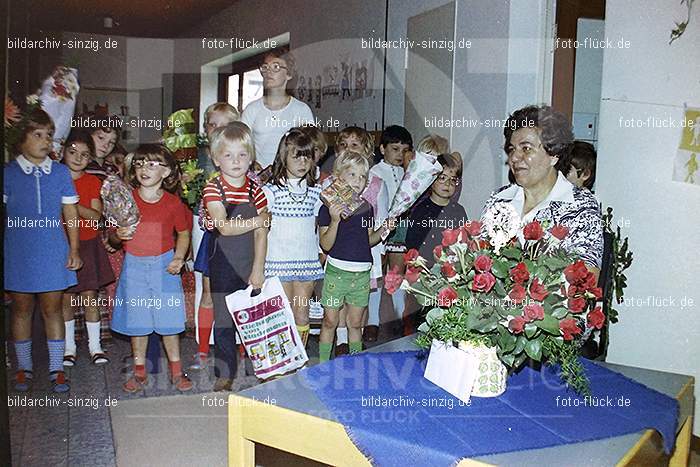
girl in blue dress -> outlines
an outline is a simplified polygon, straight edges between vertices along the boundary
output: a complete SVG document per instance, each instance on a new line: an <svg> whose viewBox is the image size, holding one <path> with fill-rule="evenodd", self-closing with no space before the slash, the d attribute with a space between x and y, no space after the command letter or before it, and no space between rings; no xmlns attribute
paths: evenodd
<svg viewBox="0 0 700 467"><path fill-rule="evenodd" d="M5 288L11 297L11 325L17 362L15 390L28 391L32 378L32 319L37 300L43 317L48 345L50 378L53 392L66 392L70 389L63 370L64 328L61 303L63 290L77 283L75 271L82 267L79 249L78 197L68 169L65 165L52 161L48 156L52 146L54 123L42 109L31 111L25 121L22 135L16 149L19 156L5 167L3 198L6 210L4 249Z"/></svg>

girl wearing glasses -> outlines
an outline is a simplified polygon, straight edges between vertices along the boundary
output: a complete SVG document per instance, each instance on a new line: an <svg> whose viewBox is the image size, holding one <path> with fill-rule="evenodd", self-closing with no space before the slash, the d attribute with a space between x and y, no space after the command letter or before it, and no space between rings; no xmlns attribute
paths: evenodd
<svg viewBox="0 0 700 467"><path fill-rule="evenodd" d="M133 359L133 376L122 386L125 391L131 393L143 390L147 382L145 362L148 338L154 332L162 336L169 362L171 381L177 390L183 392L192 389L192 382L182 373L179 344L179 334L185 330L185 309L182 285L179 273L183 266L189 246L192 223L191 213L174 192L179 184L179 170L174 158L167 148L161 145L145 144L138 147L134 153L129 171L129 181L134 188L133 195L141 215L140 221L136 229L121 227L116 230L116 243L122 243L126 254L117 289L112 324L113 330L131 337Z"/></svg>
<svg viewBox="0 0 700 467"><path fill-rule="evenodd" d="M79 218L79 241L83 267L77 271L78 284L66 290L63 295L63 314L65 330L65 347L63 361L63 366L70 367L75 365L77 353L75 338L76 320L82 304L88 336L88 346L92 363L97 365L106 364L109 360L102 349L100 340L101 326L100 314L97 304L98 290L108 284L114 282L115 278L104 246L101 240L98 226L102 212L102 204L100 194L102 182L97 176L86 173L85 169L94 156L93 140L88 133L73 130L64 144L63 162L69 169L76 190L80 198L77 206Z"/></svg>
<svg viewBox="0 0 700 467"><path fill-rule="evenodd" d="M278 50L272 50L264 55L262 63L259 68L263 78L264 96L250 103L243 112L241 119L252 131L255 147L257 161L263 169L273 163L278 145L282 136L291 128L314 122L314 117L308 105L291 96L287 91L287 85L294 76L294 60L291 54L282 52Z"/></svg>
<svg viewBox="0 0 700 467"><path fill-rule="evenodd" d="M267 205L272 217L272 222L268 237L268 246L265 265L265 277L277 276L280 280L294 312L296 325L304 346L308 340L309 328L309 303L314 287L314 281L322 279L324 275L318 253L318 239L316 233L316 217L321 206L320 196L321 188L315 184L314 144L302 128L294 128L285 134L280 142L273 168L271 182L263 187L267 200Z"/></svg>

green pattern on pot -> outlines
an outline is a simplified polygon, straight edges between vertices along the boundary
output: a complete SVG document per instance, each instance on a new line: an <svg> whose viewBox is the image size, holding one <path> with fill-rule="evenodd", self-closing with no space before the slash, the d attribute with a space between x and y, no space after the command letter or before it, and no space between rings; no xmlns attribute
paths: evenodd
<svg viewBox="0 0 700 467"><path fill-rule="evenodd" d="M496 348L481 345L477 346L466 341L461 341L458 347L459 349L472 354L476 356L478 360L478 371L472 391L470 396L479 397L497 397L506 391L507 372L506 368L498 358Z"/></svg>

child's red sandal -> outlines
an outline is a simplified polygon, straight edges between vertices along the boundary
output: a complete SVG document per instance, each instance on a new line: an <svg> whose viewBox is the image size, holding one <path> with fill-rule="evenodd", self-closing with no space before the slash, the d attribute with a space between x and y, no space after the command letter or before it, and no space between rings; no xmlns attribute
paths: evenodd
<svg viewBox="0 0 700 467"><path fill-rule="evenodd" d="M172 382L177 390L181 392L186 392L192 390L193 384L187 376L183 375L180 375L172 378Z"/></svg>
<svg viewBox="0 0 700 467"><path fill-rule="evenodd" d="M143 390L145 385L147 382L147 377L141 377L134 375L123 385L123 390L128 393L135 393Z"/></svg>

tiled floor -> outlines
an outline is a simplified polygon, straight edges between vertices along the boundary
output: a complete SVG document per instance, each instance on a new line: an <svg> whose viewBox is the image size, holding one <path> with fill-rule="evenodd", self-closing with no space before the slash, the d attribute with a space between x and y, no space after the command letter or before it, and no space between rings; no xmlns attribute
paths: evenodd
<svg viewBox="0 0 700 467"><path fill-rule="evenodd" d="M19 393L13 390L11 383L8 393L13 404L10 408L10 420L13 466L71 466L75 465L114 466L116 458L110 413L105 401L115 401L180 395L169 383L166 370L168 364L162 351L161 374L151 375L149 384L144 392L134 395L127 394L120 389L128 376L124 371L128 365L126 357L131 353L128 340L115 338L103 346L112 361L108 365L96 366L91 364L85 342L79 344L77 365L66 372L71 384L71 392L61 395L52 393L48 382L47 351L41 321L36 320L34 334L34 385L29 393ZM210 370L189 373L195 388L188 394L211 392L215 379ZM258 380L253 376L246 376L244 365L239 365L239 372L232 391L239 391L257 384ZM193 338L183 337L181 341L181 353L184 365L188 364L196 349L196 343ZM311 336L307 350L312 365L318 362L318 337ZM393 338L383 331L377 344ZM154 434L152 441L157 444L158 434ZM396 327L387 325L387 330ZM12 370L8 369L8 377Z"/></svg>

